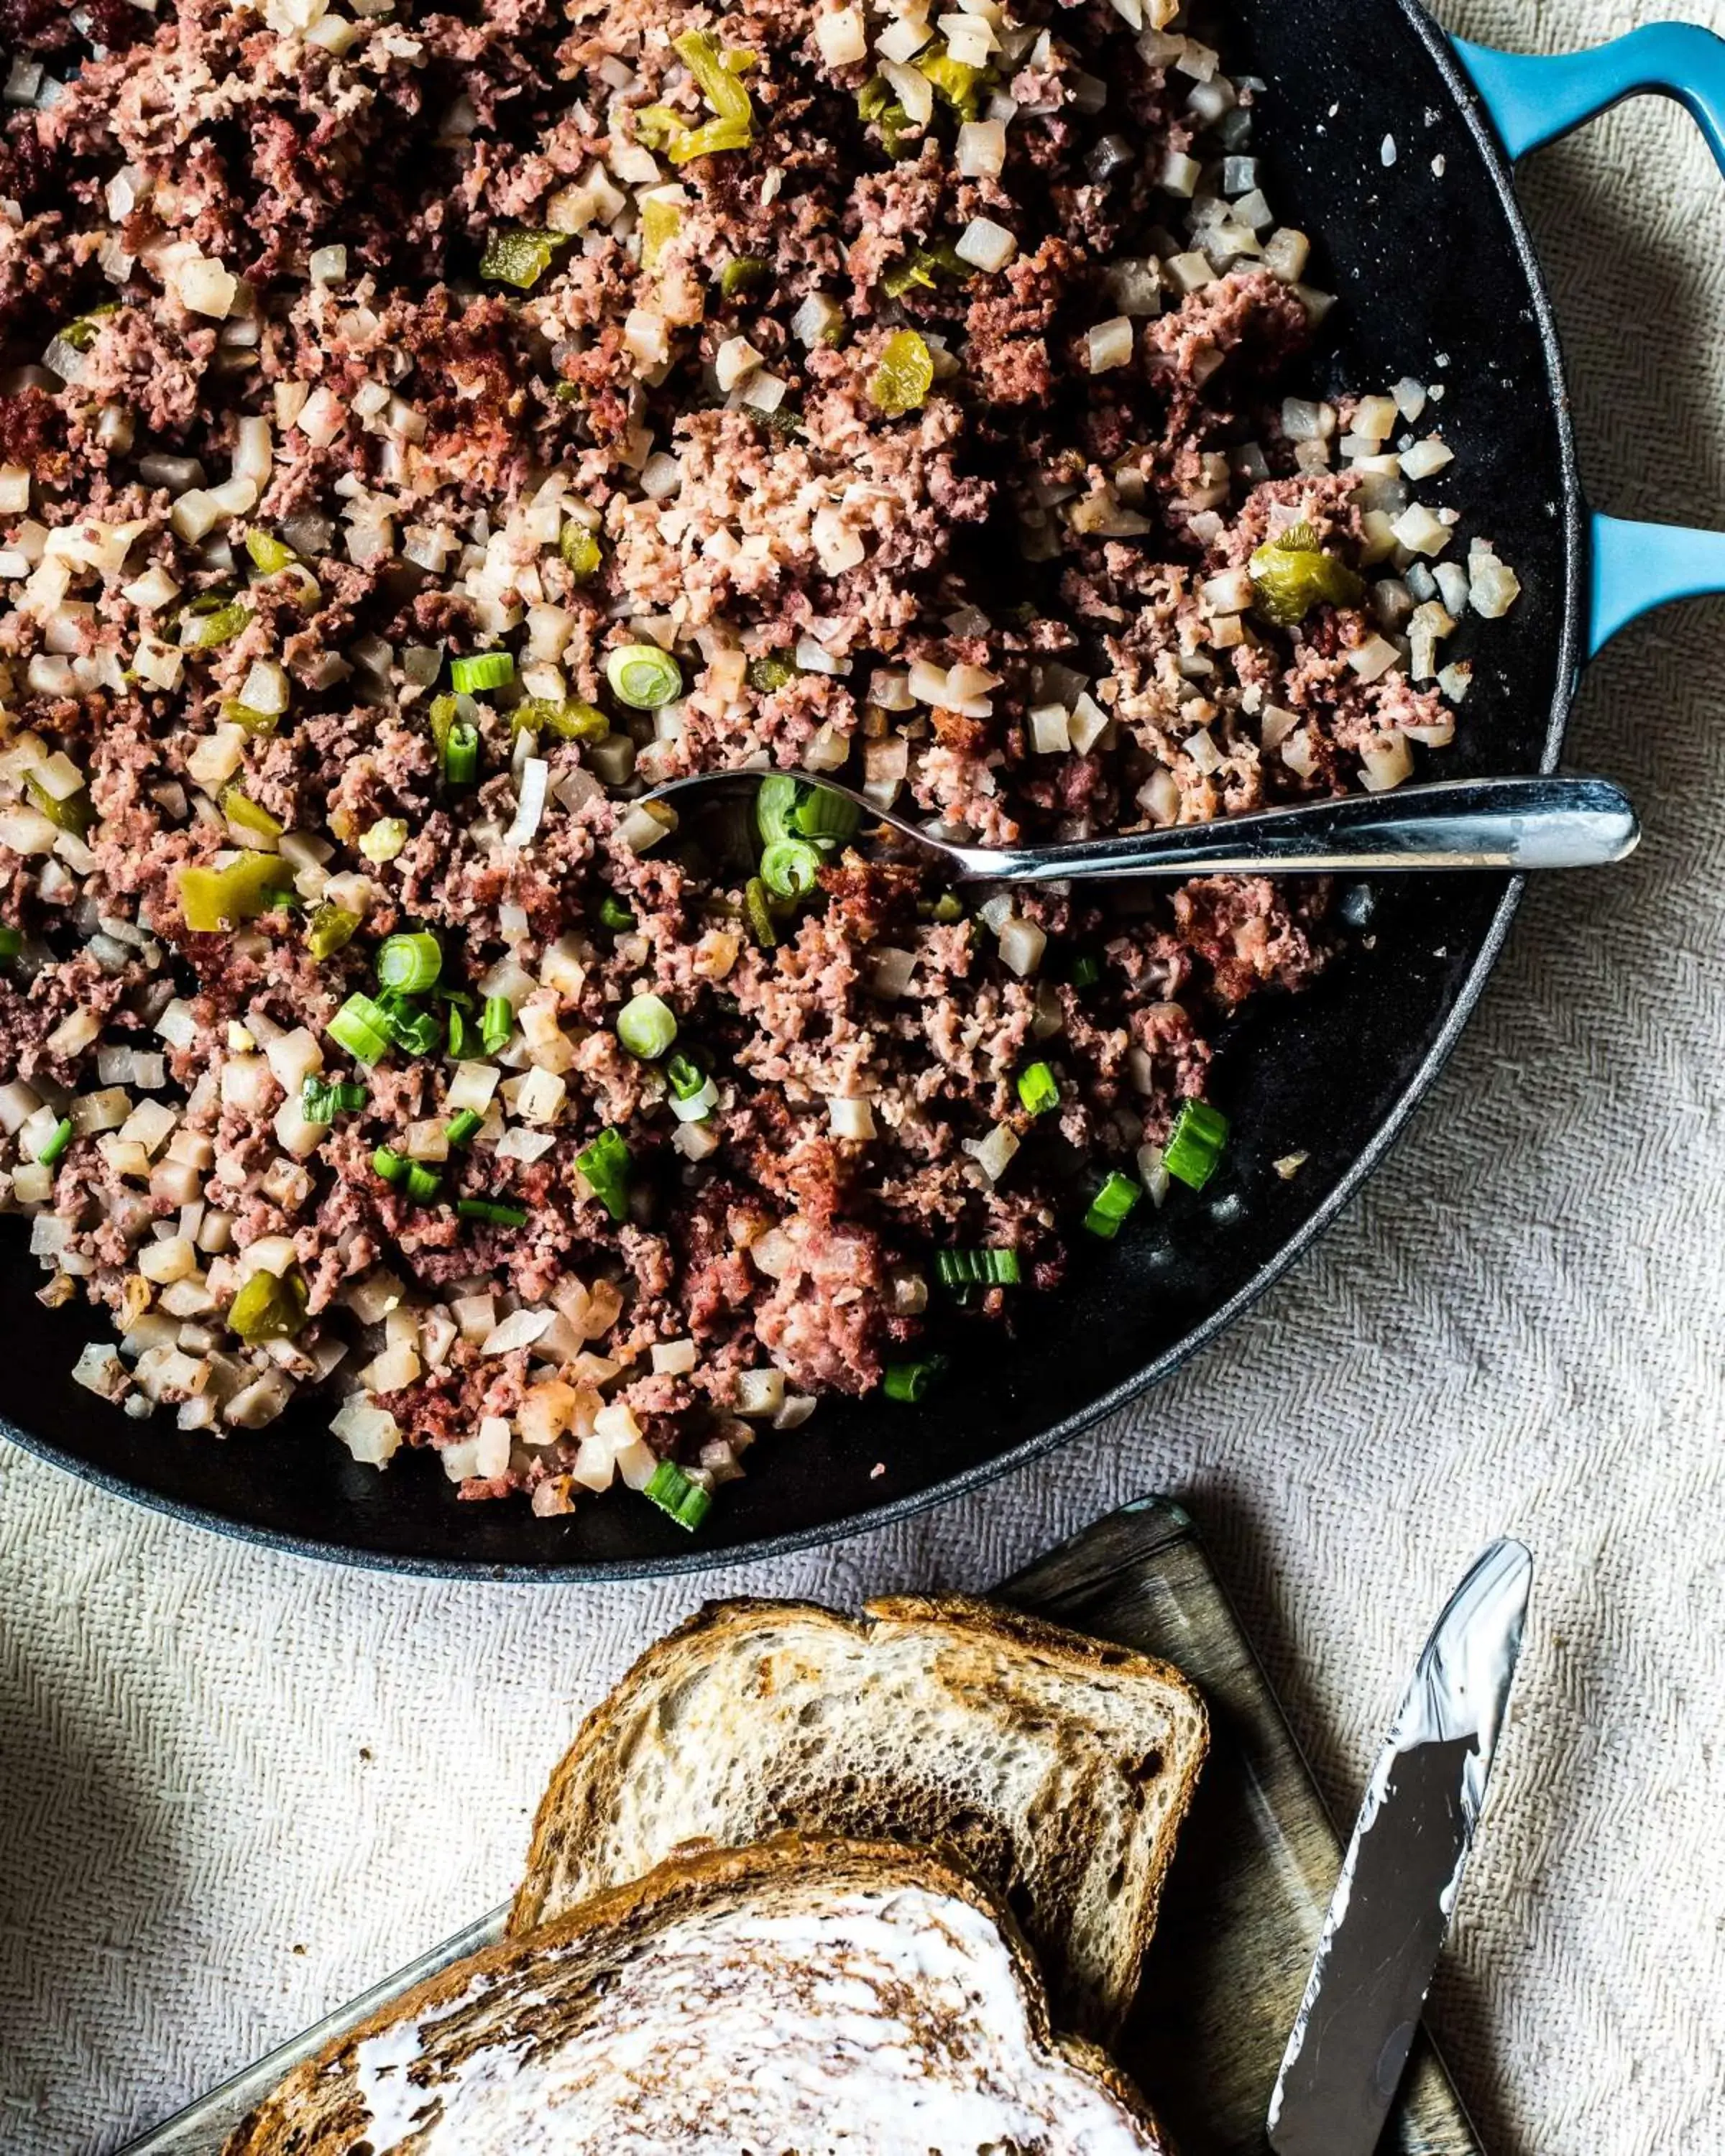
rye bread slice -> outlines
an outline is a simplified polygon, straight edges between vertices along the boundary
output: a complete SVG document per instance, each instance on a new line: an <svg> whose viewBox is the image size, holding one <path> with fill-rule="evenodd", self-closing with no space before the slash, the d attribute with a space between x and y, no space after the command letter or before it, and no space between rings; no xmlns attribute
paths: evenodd
<svg viewBox="0 0 1725 2156"><path fill-rule="evenodd" d="M230 2138L225 2156L978 2156L1009 2148L1019 2156L1166 2156L1166 2143L1136 2092L1097 2050L1051 2034L1043 1989L1023 1939L987 1889L925 1851L787 1835L747 1850L680 1857L542 1929L453 1965L297 2068Z"/></svg>
<svg viewBox="0 0 1725 2156"><path fill-rule="evenodd" d="M871 1601L860 1622L809 1604L743 1599L707 1606L648 1652L583 1723L542 1799L511 1928L524 1933L691 1845L736 1847L788 1830L945 1846L1002 1897L1024 1928L1046 1975L1056 2024L1107 2041L1130 2007L1163 1880L1208 1742L1205 1709L1193 1687L1168 1665L973 1599L897 1597Z"/></svg>

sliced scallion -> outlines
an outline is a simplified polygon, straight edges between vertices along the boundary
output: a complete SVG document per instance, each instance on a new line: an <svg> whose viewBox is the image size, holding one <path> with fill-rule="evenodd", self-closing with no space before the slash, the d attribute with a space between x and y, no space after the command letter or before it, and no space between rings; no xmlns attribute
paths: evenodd
<svg viewBox="0 0 1725 2156"><path fill-rule="evenodd" d="M888 1364L883 1374L881 1389L888 1398L912 1404L922 1400L946 1370L946 1358L937 1355L922 1360Z"/></svg>
<svg viewBox="0 0 1725 2156"><path fill-rule="evenodd" d="M632 1163L628 1145L615 1127L607 1127L577 1158L574 1164L613 1219L620 1222L626 1217L629 1175Z"/></svg>
<svg viewBox="0 0 1725 2156"><path fill-rule="evenodd" d="M62 1118L55 1126L36 1156L37 1165L49 1167L55 1165L65 1153L74 1135L74 1126L69 1118Z"/></svg>
<svg viewBox="0 0 1725 2156"><path fill-rule="evenodd" d="M499 1201L480 1199L465 1198L456 1200L455 1209L459 1217L502 1226L521 1227L526 1224L528 1215L526 1209Z"/></svg>
<svg viewBox="0 0 1725 2156"><path fill-rule="evenodd" d="M300 1114L310 1123L330 1124L337 1112L353 1112L363 1108L368 1097L366 1086L357 1081L329 1081L309 1075L302 1083Z"/></svg>
<svg viewBox="0 0 1725 2156"><path fill-rule="evenodd" d="M756 799L756 823L762 839L767 844L798 835L792 821L803 791L801 782L785 774L774 773L762 781Z"/></svg>
<svg viewBox="0 0 1725 2156"><path fill-rule="evenodd" d="M521 290L531 290L554 259L558 249L568 243L563 234L517 228L493 234L488 242L479 264L479 274L483 279L508 284Z"/></svg>
<svg viewBox="0 0 1725 2156"><path fill-rule="evenodd" d="M488 1056L497 1055L507 1044L514 1029L514 1011L509 998L500 993L486 997L480 1019L480 1038L485 1054Z"/></svg>
<svg viewBox="0 0 1725 2156"><path fill-rule="evenodd" d="M860 807L844 794L815 783L805 788L792 812L791 823L795 834L820 843L848 841L857 831L862 817Z"/></svg>
<svg viewBox="0 0 1725 2156"><path fill-rule="evenodd" d="M615 647L606 656L606 675L609 686L620 702L635 710L655 711L675 700L683 691L680 668L674 656L655 644L636 644Z"/></svg>
<svg viewBox="0 0 1725 2156"><path fill-rule="evenodd" d="M600 900L598 910L598 919L602 927L614 932L627 932L636 927L636 916L628 905L614 894L607 892Z"/></svg>
<svg viewBox="0 0 1725 2156"><path fill-rule="evenodd" d="M1007 1246L977 1250L941 1250L936 1253L937 1273L942 1285L950 1286L1020 1285L1022 1276L1018 1251Z"/></svg>
<svg viewBox="0 0 1725 2156"><path fill-rule="evenodd" d="M328 1024L328 1035L357 1060L369 1066L377 1062L388 1053L392 1039L384 1008L369 996L359 992L351 994Z"/></svg>
<svg viewBox="0 0 1725 2156"><path fill-rule="evenodd" d="M619 1042L629 1053L644 1060L655 1061L669 1050L676 1037L677 1021L670 1006L655 993L636 995L619 1013L615 1028Z"/></svg>
<svg viewBox="0 0 1725 2156"><path fill-rule="evenodd" d="M477 728L469 722L457 721L451 724L443 742L441 752L442 770L446 781L452 785L472 784L477 775L480 738Z"/></svg>
<svg viewBox="0 0 1725 2156"><path fill-rule="evenodd" d="M711 1492L691 1479L676 1463L662 1460L644 1487L644 1495L680 1525L691 1532L701 1525L711 1505Z"/></svg>
<svg viewBox="0 0 1725 2156"><path fill-rule="evenodd" d="M452 1116L446 1128L446 1141L452 1146L465 1146L481 1127L484 1118L474 1110L464 1109Z"/></svg>
<svg viewBox="0 0 1725 2156"><path fill-rule="evenodd" d="M1163 1150L1163 1164L1169 1175L1194 1189L1204 1188L1218 1167L1230 1130L1228 1118L1204 1101L1189 1098L1181 1104Z"/></svg>
<svg viewBox="0 0 1725 2156"><path fill-rule="evenodd" d="M452 1001L445 1009L446 1028L445 1052L451 1060L459 1061L469 1059L473 1047L474 1027L465 1011Z"/></svg>
<svg viewBox="0 0 1725 2156"><path fill-rule="evenodd" d="M761 880L769 891L783 898L794 900L803 898L816 887L822 860L818 848L805 839L788 838L774 840L764 848L760 864Z"/></svg>
<svg viewBox="0 0 1725 2156"><path fill-rule="evenodd" d="M386 939L377 952L376 972L382 988L404 995L421 994L435 985L441 970L442 953L436 937L429 931L393 934Z"/></svg>
<svg viewBox="0 0 1725 2156"><path fill-rule="evenodd" d="M393 1186L401 1185L406 1182L410 1164L406 1158L388 1146L379 1146L374 1151L372 1161L373 1170L382 1181Z"/></svg>
<svg viewBox="0 0 1725 2156"><path fill-rule="evenodd" d="M512 654L505 650L493 650L452 659L450 665L450 680L457 694L475 695L509 685L515 678L515 662Z"/></svg>
<svg viewBox="0 0 1725 2156"><path fill-rule="evenodd" d="M718 283L721 297L730 299L753 291L767 281L771 266L763 257L742 254L726 263L721 271Z"/></svg>
<svg viewBox="0 0 1725 2156"><path fill-rule="evenodd" d="M431 1055L444 1037L444 1029L436 1013L395 992L387 992L377 1000L383 1025L392 1044L413 1056Z"/></svg>
<svg viewBox="0 0 1725 2156"><path fill-rule="evenodd" d="M407 1195L414 1203L427 1204L435 1199L441 1187L442 1178L435 1170L424 1163L417 1161L408 1163L403 1186Z"/></svg>
<svg viewBox="0 0 1725 2156"><path fill-rule="evenodd" d="M692 1099L702 1091L706 1083L706 1075L696 1062L686 1054L680 1052L670 1056L665 1065L665 1077L674 1097L680 1100Z"/></svg>
<svg viewBox="0 0 1725 2156"><path fill-rule="evenodd" d="M1093 1199L1082 1224L1090 1232L1105 1240L1114 1240L1121 1226L1138 1202L1142 1194L1140 1183L1117 1171L1111 1172Z"/></svg>
<svg viewBox="0 0 1725 2156"><path fill-rule="evenodd" d="M1031 1116L1041 1116L1057 1107L1060 1101L1059 1088L1050 1065L1045 1061L1037 1061L1029 1065L1017 1078L1017 1091L1021 1105Z"/></svg>

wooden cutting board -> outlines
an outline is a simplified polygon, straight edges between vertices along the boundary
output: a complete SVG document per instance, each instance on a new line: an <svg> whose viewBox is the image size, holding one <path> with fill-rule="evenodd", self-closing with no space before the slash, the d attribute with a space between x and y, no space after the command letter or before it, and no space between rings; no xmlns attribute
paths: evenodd
<svg viewBox="0 0 1725 2156"><path fill-rule="evenodd" d="M1341 1845L1289 1729L1189 1516L1172 1502L1150 1497L1107 1517L999 1588L999 1599L1174 1663L1204 1691L1212 1718L1212 1750L1172 1869L1137 2005L1119 2050L1184 2156L1265 2156L1262 2121L1340 1864ZM120 2156L217 2156L234 2127L295 2065L410 1986L500 1935L506 1911L501 1908L250 2067L121 2153ZM1481 2149L1435 2052L1421 2035L1380 2156L1482 2156Z"/></svg>

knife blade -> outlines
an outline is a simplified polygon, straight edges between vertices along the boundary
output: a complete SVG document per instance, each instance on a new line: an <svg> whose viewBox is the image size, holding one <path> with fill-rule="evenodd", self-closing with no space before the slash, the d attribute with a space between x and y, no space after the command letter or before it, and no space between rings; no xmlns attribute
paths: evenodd
<svg viewBox="0 0 1725 2156"><path fill-rule="evenodd" d="M1445 1607L1423 1649L1368 1782L1269 2106L1266 2133L1276 2156L1372 2156L1402 2076L1475 1835L1521 1646L1532 1577L1532 1555L1518 1541L1497 1541L1476 1559Z"/></svg>

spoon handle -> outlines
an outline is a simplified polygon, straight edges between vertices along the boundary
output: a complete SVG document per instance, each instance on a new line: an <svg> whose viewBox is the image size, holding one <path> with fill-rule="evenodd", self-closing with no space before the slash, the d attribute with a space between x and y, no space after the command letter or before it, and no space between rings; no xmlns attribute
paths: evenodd
<svg viewBox="0 0 1725 2156"><path fill-rule="evenodd" d="M1029 849L959 849L962 876L1024 882L1219 874L1271 875L1471 870L1525 870L1599 865L1624 860L1638 844L1640 828L1628 798L1611 783L1595 778L1529 777L1445 782L1258 811L1214 822Z"/></svg>

